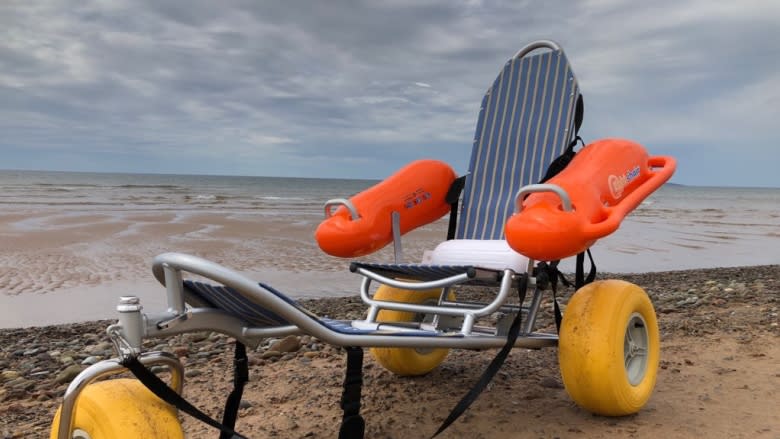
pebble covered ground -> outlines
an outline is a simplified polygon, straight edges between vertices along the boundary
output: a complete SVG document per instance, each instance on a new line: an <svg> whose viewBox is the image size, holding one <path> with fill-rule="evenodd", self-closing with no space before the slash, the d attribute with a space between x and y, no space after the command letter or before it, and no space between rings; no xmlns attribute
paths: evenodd
<svg viewBox="0 0 780 439"><path fill-rule="evenodd" d="M731 334L748 343L757 336L777 342L780 333L778 311L780 304L780 265L708 269L640 274L600 274L598 278L621 278L640 285L649 293L658 314L663 343L682 337ZM47 437L51 419L69 382L83 369L115 354L105 332L111 320L64 325L0 330L0 438ZM278 370L295 368L300 381L306 382L307 367L334 367L333 382L328 384L338 393L344 356L342 350L305 335L266 340L250 357L252 381L270 379L264 375ZM233 341L221 334L203 332L180 335L168 339L146 341L148 349L168 351L180 358L186 367L186 380L189 386L208 386L213 377L229 376ZM356 319L364 316L365 308L357 297L305 300L302 304L316 314L339 318ZM291 417L289 423L273 426L255 425L254 437L319 437L314 430L308 431ZM482 370L495 351L452 353L448 374L472 367ZM401 380L369 362L366 372L374 387L394 388ZM286 401L263 401L246 397L241 407L243 414L251 414L253 410ZM535 357L540 370L557 371L556 354L553 352ZM542 388L561 388L558 374L543 374L537 378ZM543 303L542 323L552 330L551 305ZM187 420L184 427L191 425L194 433L188 437L206 437L207 429ZM401 393L384 403L385 411L406 400ZM671 359L662 359L661 369L685 367ZM368 431L378 437L391 437L383 428L372 426ZM495 382L504 383L513 379L508 373L499 373ZM440 375L433 373L426 377L435 386ZM564 289L561 299L564 303L573 291ZM221 396L213 405L212 410L223 403ZM307 385L323 385L323 383L302 383L302 390ZM470 383L463 383L462 392L469 388ZM780 436L780 426L773 433Z"/></svg>

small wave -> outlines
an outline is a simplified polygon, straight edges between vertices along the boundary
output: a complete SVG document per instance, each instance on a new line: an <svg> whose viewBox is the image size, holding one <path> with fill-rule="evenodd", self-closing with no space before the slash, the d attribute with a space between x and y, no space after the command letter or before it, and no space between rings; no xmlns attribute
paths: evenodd
<svg viewBox="0 0 780 439"><path fill-rule="evenodd" d="M179 185L161 184L157 185L149 184L125 184L121 185L113 186L110 187L125 189L160 189L181 190L185 188Z"/></svg>
<svg viewBox="0 0 780 439"><path fill-rule="evenodd" d="M64 185L60 183L36 183L31 186L49 187L53 187L58 188L62 187L67 188L92 188L102 187L104 186L95 184L77 183L71 183Z"/></svg>
<svg viewBox="0 0 780 439"><path fill-rule="evenodd" d="M264 200L276 201L283 200L288 201L286 200L295 201L302 201L307 200L307 198L301 197L293 197L271 196L256 196L255 199Z"/></svg>
<svg viewBox="0 0 780 439"><path fill-rule="evenodd" d="M185 195L183 199L187 202L206 204L223 204L232 199L232 197L224 195L206 194L199 194L195 195Z"/></svg>
<svg viewBox="0 0 780 439"><path fill-rule="evenodd" d="M32 206L48 206L53 207L76 206L123 206L125 203L117 202L108 202L86 201L82 202L78 201L11 201L13 202L0 201L0 205L9 205Z"/></svg>

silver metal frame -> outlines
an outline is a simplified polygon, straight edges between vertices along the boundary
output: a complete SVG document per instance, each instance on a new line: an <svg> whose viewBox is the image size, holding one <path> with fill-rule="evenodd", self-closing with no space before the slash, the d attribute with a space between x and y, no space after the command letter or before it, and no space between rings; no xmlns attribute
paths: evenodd
<svg viewBox="0 0 780 439"><path fill-rule="evenodd" d="M188 310L190 317L173 326L161 328L159 323L176 317L175 311L155 314L145 313L141 338L164 337L185 332L208 330L223 333L235 338L250 346L256 346L265 337L292 334L309 334L327 343L340 346L373 347L395 347L484 349L502 347L507 337L472 333L470 327L474 319L498 311L509 294L513 282L518 275L510 270L506 270L497 298L488 304L476 309L472 306L463 306L454 302L444 302L440 305L419 305L373 300L368 291L371 279L365 276L361 288L361 298L370 307L367 320L349 321L345 322L361 328L374 327L390 330L395 329L399 334L384 332L380 334L347 334L335 331L324 325L310 314L262 288L254 281L225 267L195 256L177 253L165 253L154 259L153 271L158 280L165 285L165 270L173 270L199 275L231 288L249 300L277 314L292 325L283 327L263 328L247 326L239 319L223 311L207 308L193 308ZM460 330L452 333L455 337L433 337L429 335L398 335L409 330L408 326L376 322L376 314L382 308L428 314L464 317L464 324ZM389 285L402 288L417 289L445 288L465 281L466 277L461 275L440 281L416 283L400 282L368 272L375 280L388 281ZM536 348L555 345L558 337L553 334L538 334L527 331L516 343L517 347ZM166 289L176 291L182 288L180 283L175 286L166 285ZM528 315L535 315L536 309L527 309ZM447 335L442 330L430 335ZM172 300L179 300L175 293Z"/></svg>
<svg viewBox="0 0 780 439"><path fill-rule="evenodd" d="M183 386L183 366L174 355L163 352L141 353L141 341L147 338L167 337L187 332L214 331L228 335L251 347L256 347L265 338L296 334L309 334L327 343L340 346L485 349L503 347L506 343L506 333L499 328L475 327L477 318L500 312L507 314L525 313L527 317L522 333L515 342L514 347L536 349L557 345L558 335L532 332L542 294L536 287L529 306L504 304L520 274L505 269L496 297L490 303L457 302L444 300L450 287L470 280L467 275L459 275L437 281L416 283L400 281L384 277L363 269L357 269L363 277L360 293L362 299L369 307L367 320L348 321L354 328L383 330L381 334L347 334L335 331L320 323L316 317L261 287L254 281L216 263L191 255L176 253L166 253L156 257L153 264L153 274L166 287L167 308L164 312L142 313L141 301L132 296L122 296L118 305L119 319L108 331L120 356L136 356L144 365L165 365L171 369L171 387L180 394ZM224 311L212 308L188 307L184 304L183 281L185 272L202 276L234 289L244 297L273 312L292 324L286 326L265 328L247 326L241 319ZM65 393L58 432L58 439L69 439L73 431L73 421L79 396L84 387L98 379L127 371L117 358L99 362L81 372L71 383ZM416 290L443 288L438 305L422 305L374 300L369 292L372 280L400 288ZM396 324L376 322L379 309L387 309L434 315L433 323ZM535 287L535 279L529 276L529 287ZM529 260L529 272L534 262ZM431 335L418 335L421 331ZM453 322L461 324L458 329Z"/></svg>

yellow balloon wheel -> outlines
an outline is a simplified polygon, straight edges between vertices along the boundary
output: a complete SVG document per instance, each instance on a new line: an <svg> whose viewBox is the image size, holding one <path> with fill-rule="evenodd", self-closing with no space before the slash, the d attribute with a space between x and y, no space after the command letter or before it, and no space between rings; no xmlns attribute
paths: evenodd
<svg viewBox="0 0 780 439"><path fill-rule="evenodd" d="M78 439L129 439L146 438L169 439L183 439L184 435L176 415L174 408L159 399L137 380L129 379L113 379L87 385L79 396L76 411L74 415L74 432L71 438ZM56 439L60 420L61 406L54 416L50 438Z"/></svg>
<svg viewBox="0 0 780 439"><path fill-rule="evenodd" d="M417 376L426 374L442 363L448 354L449 349L439 348L371 348L370 351L376 361L386 369L398 375L405 376ZM374 299L397 302L417 304L436 304L441 293L440 289L417 291L394 288L386 285L381 285L374 294ZM382 310L378 313L377 322L403 322L424 321L425 315L409 312L389 310ZM451 291L448 296L448 300L454 300L454 295Z"/></svg>
<svg viewBox="0 0 780 439"><path fill-rule="evenodd" d="M633 284L616 279L591 283L583 287L574 294L565 311L560 331L559 350L559 364L564 385L568 394L581 407L595 414L609 416L621 416L638 412L650 398L656 382L660 351L660 341L657 321L653 306L645 291Z"/></svg>

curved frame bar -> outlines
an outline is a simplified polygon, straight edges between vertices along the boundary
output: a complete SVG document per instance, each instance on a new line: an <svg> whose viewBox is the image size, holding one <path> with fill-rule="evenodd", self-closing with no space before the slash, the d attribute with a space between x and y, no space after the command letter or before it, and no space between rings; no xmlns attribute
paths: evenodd
<svg viewBox="0 0 780 439"><path fill-rule="evenodd" d="M86 386L99 379L126 372L126 368L121 364L119 359L114 358L98 362L83 371L70 383L65 392L63 400L57 436L58 439L70 439L73 432L75 418L74 415L78 406L78 397ZM183 389L184 367L175 356L166 352L148 352L137 357L143 365L164 365L169 367L171 372L171 380L170 387L180 395Z"/></svg>
<svg viewBox="0 0 780 439"><path fill-rule="evenodd" d="M526 55L534 50L541 48L547 48L554 51L559 51L563 49L555 42L551 40L538 40L528 44L522 48L515 54L514 58L520 58Z"/></svg>
<svg viewBox="0 0 780 439"><path fill-rule="evenodd" d="M468 281L470 279L468 273L464 273L433 281L421 282L409 282L401 281L380 275L363 268L357 268L356 272L367 278L374 280L380 283L388 285L395 288L406 289L418 291L432 289L441 288L458 284Z"/></svg>
<svg viewBox="0 0 780 439"><path fill-rule="evenodd" d="M333 206L337 206L341 205L347 208L350 214L353 221L361 218L356 208L352 202L348 199L344 198L337 198L326 201L324 205L325 218L330 218L332 215L331 209Z"/></svg>
<svg viewBox="0 0 780 439"><path fill-rule="evenodd" d="M454 285L454 283L441 284L450 279L463 277L464 281L468 279L465 274L454 276L443 280L421 283L415 283L399 282L392 279L379 276L364 269L358 269L358 272L364 276L361 286L360 294L363 302L371 306L366 321L374 323L380 309L387 309L399 311L428 314L458 316L464 316L464 322L460 332L465 335L470 334L476 317L488 315L498 310L507 298L512 286L514 272L510 270L504 270L499 291L494 300L483 307L477 309L458 307L451 307L439 305L427 305L375 300L370 297L369 288L373 276L380 278L379 282L398 288L405 288L409 285L416 286L415 290L430 289ZM427 289L418 285L429 285Z"/></svg>
<svg viewBox="0 0 780 439"><path fill-rule="evenodd" d="M568 194L562 187L552 184L533 184L531 185L526 185L519 190L515 198L515 213L520 213L523 208L522 203L525 195L532 193L547 192L553 192L560 197L564 211L568 212L573 210L572 204Z"/></svg>

